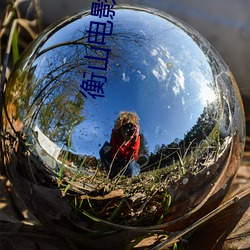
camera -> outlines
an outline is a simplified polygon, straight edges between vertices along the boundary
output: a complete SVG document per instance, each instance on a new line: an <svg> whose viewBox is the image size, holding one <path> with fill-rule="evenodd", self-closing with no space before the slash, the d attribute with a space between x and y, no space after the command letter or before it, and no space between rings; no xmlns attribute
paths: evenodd
<svg viewBox="0 0 250 250"><path fill-rule="evenodd" d="M135 126L131 123L128 123L123 126L124 135L127 136L132 136L133 135L135 130Z"/></svg>

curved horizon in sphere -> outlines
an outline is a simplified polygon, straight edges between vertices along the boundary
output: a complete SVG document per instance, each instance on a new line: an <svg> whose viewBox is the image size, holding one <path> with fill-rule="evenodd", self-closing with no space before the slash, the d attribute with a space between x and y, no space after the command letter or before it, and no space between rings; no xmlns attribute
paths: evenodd
<svg viewBox="0 0 250 250"><path fill-rule="evenodd" d="M5 114L3 121L5 132L19 139L20 144L16 152L5 150L11 155L16 154L22 167L16 167L13 160L5 164L6 168L12 178L13 184L18 190L21 178L27 180L26 190L21 195L30 210L56 231L56 225L64 221L70 225L74 224L84 235L89 230L98 233L118 227L124 231L134 228L145 228L158 229L170 221L175 221L178 229L178 217L189 215L192 209L211 209L219 203L226 193L239 163L244 145L245 130L243 109L238 89L232 74L218 54L203 37L191 28L167 14L141 7L118 6L113 9L112 15L100 18L92 15L89 10L82 11L63 20L45 31L29 47L22 56L12 74L5 92ZM118 117L124 113L137 118L136 124L126 127L127 132L134 142L140 137L138 152L119 170L114 178L109 178L111 168L118 164L119 152L113 154L105 170L103 154L112 151L112 137ZM45 193L49 188L54 189L56 198L66 207L61 215L62 221L54 222L50 211L46 211L46 218L38 204L46 198ZM130 167L132 161L139 169L138 175L126 176L126 168ZM214 204L205 204L205 197L214 195ZM169 198L171 197L170 210L164 211ZM195 190L202 192L192 200ZM122 141L118 151L129 142ZM183 200L193 203L183 205ZM102 223L102 227L98 229L97 223ZM79 215L79 221L72 219ZM80 223L87 223L83 228ZM94 217L96 222L90 223Z"/></svg>

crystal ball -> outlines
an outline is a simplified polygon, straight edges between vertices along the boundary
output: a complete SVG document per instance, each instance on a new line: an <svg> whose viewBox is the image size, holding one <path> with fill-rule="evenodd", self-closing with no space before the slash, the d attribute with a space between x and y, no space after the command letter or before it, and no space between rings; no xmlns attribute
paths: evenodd
<svg viewBox="0 0 250 250"><path fill-rule="evenodd" d="M225 196L240 163L244 145L245 125L242 101L233 75L223 60L205 38L188 25L166 13L144 7L116 6L99 15L89 9L81 11L68 17L45 30L25 51L13 70L5 91L3 117L4 137L5 166L15 190L33 215L50 229L58 234L76 239L87 247L99 247L101 242L118 247L124 246L127 242L148 232L173 231L183 229L218 206Z"/></svg>

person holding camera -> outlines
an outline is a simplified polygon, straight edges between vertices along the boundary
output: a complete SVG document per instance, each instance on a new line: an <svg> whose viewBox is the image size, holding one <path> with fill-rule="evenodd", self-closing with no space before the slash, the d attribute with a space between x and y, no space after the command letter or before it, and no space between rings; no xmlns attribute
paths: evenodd
<svg viewBox="0 0 250 250"><path fill-rule="evenodd" d="M115 126L112 130L111 138L109 143L106 142L100 151L101 158L104 163L108 173L108 178L113 178L119 174L123 174L130 177L139 175L140 171L140 166L135 162L138 156L140 145L140 134L139 119L138 115L133 112L121 112L115 122Z"/></svg>

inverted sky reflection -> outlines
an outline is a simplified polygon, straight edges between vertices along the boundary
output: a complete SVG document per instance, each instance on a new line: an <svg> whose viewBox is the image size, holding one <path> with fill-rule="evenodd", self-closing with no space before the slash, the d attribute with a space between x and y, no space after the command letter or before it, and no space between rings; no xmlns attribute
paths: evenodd
<svg viewBox="0 0 250 250"><path fill-rule="evenodd" d="M176 138L183 139L188 130L193 127L208 101L211 101L214 94L214 89L210 87L213 83L213 78L208 59L188 35L171 23L166 22L163 18L147 14L138 21L135 11L124 11L121 16L126 12L131 16L125 23L118 20L120 16L118 11L116 21L114 25L114 34L118 29L117 33L127 31L126 27L133 27L133 32L144 35L146 39L140 42L141 36L137 42L131 42L129 45L118 39L120 49L120 59L117 61L111 61L108 82L105 92L105 98L97 100L87 100L85 109L86 121L77 126L73 134L74 140L73 148L78 152L83 150L84 154L93 153L93 148L98 150L105 140L109 141L114 122L120 111L126 110L136 112L140 118L141 131L144 135L148 143L149 149L152 153L157 145L172 143ZM176 40L181 38L183 41L181 46L176 46ZM115 75L112 71L112 67L116 69ZM82 147L82 142L86 142L86 146ZM119 63L119 66L113 65Z"/></svg>
<svg viewBox="0 0 250 250"><path fill-rule="evenodd" d="M195 38L189 35L173 23L159 16L144 12L138 16L138 11L117 9L115 19L113 23L113 35L107 39L105 47L111 49L112 54L109 58L109 66L107 72L98 72L108 78L103 88L105 97L93 99L89 97L85 99L82 114L85 120L73 128L70 150L78 154L99 156L99 150L105 141L109 141L114 122L121 111L133 111L139 115L141 130L148 144L149 152L153 152L156 146L173 142L176 138L183 139L185 135L194 125L208 103L214 101L216 97L216 90L209 58L204 53L197 43L193 42ZM50 84L60 86L62 93L70 88L72 99L77 93L82 80L82 72L88 72L88 61L84 57L89 50L84 44L86 40L86 31L91 20L99 20L93 17L79 19L67 25L50 37L40 49L40 54L36 61L35 75L37 79L46 79L40 82L40 88L47 85L46 74L54 76ZM83 44L67 45L49 50L47 49L57 44L79 40L81 37ZM49 95L52 99L58 89L54 88ZM65 32L71 36L64 37ZM68 68L64 73L62 68L66 69L66 64ZM54 70L51 74L50 68Z"/></svg>

